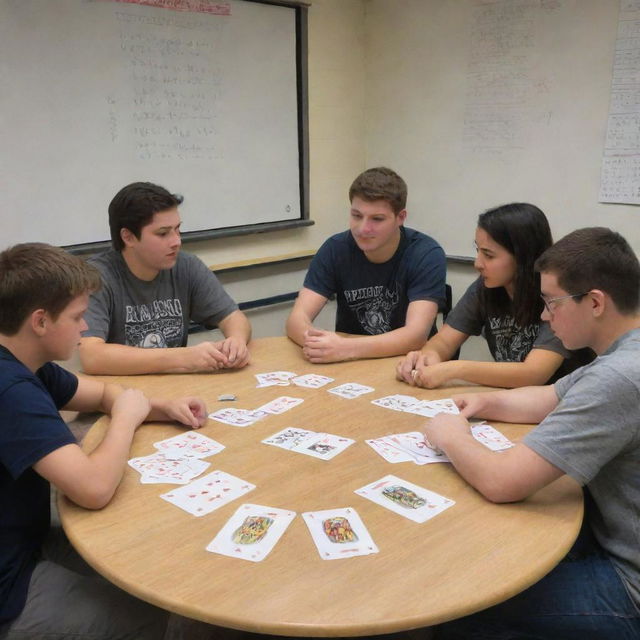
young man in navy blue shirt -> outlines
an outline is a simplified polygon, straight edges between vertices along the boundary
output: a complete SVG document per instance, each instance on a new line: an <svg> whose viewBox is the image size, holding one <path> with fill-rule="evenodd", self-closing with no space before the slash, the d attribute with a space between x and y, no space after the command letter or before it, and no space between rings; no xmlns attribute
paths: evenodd
<svg viewBox="0 0 640 640"><path fill-rule="evenodd" d="M317 363L399 355L423 347L432 328L439 307L444 303L446 270L445 254L437 242L425 234L405 227L407 190L404 180L392 170L377 166L360 174L350 187L350 230L330 237L321 247L312 262L287 323L287 335L303 348L303 354L310 362ZM336 332L322 330L313 326L313 321L328 301L335 296L337 300Z"/></svg>
<svg viewBox="0 0 640 640"><path fill-rule="evenodd" d="M0 254L0 638L54 637L95 638L162 638L169 614L134 598L105 581L83 564L61 533L50 530L50 482L79 506L98 510L109 502L122 478L134 432L144 420L176 421L197 429L206 420L206 408L200 399L150 400L139 391L76 376L50 361L69 359L87 325L83 319L90 293L100 286L100 274L81 259L55 247L37 243L17 245ZM102 411L112 415L103 441L89 454L84 453L58 412L61 408L78 411Z"/></svg>

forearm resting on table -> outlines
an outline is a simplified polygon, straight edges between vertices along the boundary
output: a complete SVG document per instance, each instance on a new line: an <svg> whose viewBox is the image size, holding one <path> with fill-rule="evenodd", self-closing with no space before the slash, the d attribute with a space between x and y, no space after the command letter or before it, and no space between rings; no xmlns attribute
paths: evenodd
<svg viewBox="0 0 640 640"><path fill-rule="evenodd" d="M389 332L377 335L347 335L348 342L346 348L348 359L380 358L407 354L408 351L417 350L424 342L424 335L422 331L417 332L407 327L403 327Z"/></svg>
<svg viewBox="0 0 640 640"><path fill-rule="evenodd" d="M134 375L150 373L162 373L178 371L183 367L184 348L167 348L149 349L124 345L105 343L101 338L82 338L79 353L83 371L91 375Z"/></svg>
<svg viewBox="0 0 640 640"><path fill-rule="evenodd" d="M237 310L231 313L218 323L218 327L226 338L234 337L242 341L247 345L251 338L251 325L248 319L242 311Z"/></svg>
<svg viewBox="0 0 640 640"><path fill-rule="evenodd" d="M548 369L541 370L529 366L525 363L515 362L491 362L460 360L451 365L455 370L455 378L477 384L496 387L511 388L543 384L548 380L553 371L549 373Z"/></svg>

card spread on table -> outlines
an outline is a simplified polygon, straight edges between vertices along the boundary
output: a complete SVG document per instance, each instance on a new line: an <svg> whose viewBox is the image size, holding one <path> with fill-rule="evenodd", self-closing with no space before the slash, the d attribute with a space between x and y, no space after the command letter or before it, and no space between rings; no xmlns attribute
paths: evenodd
<svg viewBox="0 0 640 640"><path fill-rule="evenodd" d="M305 401L301 398L297 398L286 396L281 396L257 408L255 411L262 412L275 415L283 413Z"/></svg>
<svg viewBox="0 0 640 640"><path fill-rule="evenodd" d="M255 562L261 561L269 554L294 518L296 513L292 511L265 506L249 504L242 504L206 548L206 550L228 556L241 558Z"/></svg>
<svg viewBox="0 0 640 640"><path fill-rule="evenodd" d="M368 499L394 512L418 523L422 523L437 515L455 504L454 501L392 475L388 475L355 491L355 493Z"/></svg>
<svg viewBox="0 0 640 640"><path fill-rule="evenodd" d="M436 452L427 445L424 439L424 434L417 432L408 432L399 434L392 434L375 439L366 440L364 441L386 460L393 463L411 461L420 465L441 462L449 462L448 456ZM513 444L501 433L493 427L485 423L479 423L470 427L473 437L486 447L495 451L499 451L510 448Z"/></svg>
<svg viewBox="0 0 640 640"><path fill-rule="evenodd" d="M225 448L222 444L196 431L189 431L154 443L154 447L164 453L168 458L177 457L187 457L204 458L218 453Z"/></svg>
<svg viewBox="0 0 640 640"><path fill-rule="evenodd" d="M191 514L198 517L205 515L234 500L240 496L254 489L255 485L220 470L217 470L187 485L160 495L162 499L172 503Z"/></svg>
<svg viewBox="0 0 640 640"><path fill-rule="evenodd" d="M433 417L440 413L447 413L458 414L459 410L452 399L424 400L419 400L412 396L399 394L396 394L373 400L372 404L397 411L412 413L428 417Z"/></svg>
<svg viewBox="0 0 640 640"><path fill-rule="evenodd" d="M319 388L329 383L334 381L334 378L312 373L291 378L291 383L301 387L314 388Z"/></svg>
<svg viewBox="0 0 640 640"><path fill-rule="evenodd" d="M209 463L195 457L178 457L173 453L158 452L145 456L132 458L127 463L141 474L140 482L144 484L160 483L181 484L186 484L199 475L211 465Z"/></svg>
<svg viewBox="0 0 640 640"><path fill-rule="evenodd" d="M266 373L254 374L258 382L257 388L279 385L277 386L289 386L290 382L288 382L298 374L286 371L275 371Z"/></svg>
<svg viewBox="0 0 640 640"><path fill-rule="evenodd" d="M267 415L265 412L257 410L252 410L233 408L223 408L211 413L208 417L219 422L233 426L240 427L246 427L250 426Z"/></svg>
<svg viewBox="0 0 640 640"><path fill-rule="evenodd" d="M352 399L364 394L375 391L373 387L368 386L353 382L349 382L327 390L328 392L339 396L346 399Z"/></svg>
<svg viewBox="0 0 640 640"><path fill-rule="evenodd" d="M322 459L331 459L355 442L353 439L326 433L320 433L303 429L289 427L276 433L262 441L263 443L275 446L291 451Z"/></svg>
<svg viewBox="0 0 640 640"><path fill-rule="evenodd" d="M379 551L364 524L354 508L349 507L310 512L306 512L302 514L322 559L331 560L371 554Z"/></svg>

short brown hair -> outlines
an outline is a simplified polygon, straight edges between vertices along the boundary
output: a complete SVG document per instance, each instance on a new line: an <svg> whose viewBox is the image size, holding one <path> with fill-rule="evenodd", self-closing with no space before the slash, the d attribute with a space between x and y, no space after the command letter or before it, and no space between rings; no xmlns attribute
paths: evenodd
<svg viewBox="0 0 640 640"><path fill-rule="evenodd" d="M45 309L55 320L65 307L78 295L95 291L100 288L101 282L99 272L81 258L73 255L60 248L42 243L25 243L13 246L0 253L0 333L9 336L15 335L32 312L38 309Z"/></svg>
<svg viewBox="0 0 640 640"><path fill-rule="evenodd" d="M544 252L535 263L535 269L540 272L552 273L557 277L558 285L569 294L582 294L593 289L598 289L608 294L620 312L624 314L637 313L640 302L640 265L634 252L628 243L619 233L604 227L591 227L576 230L565 236Z"/></svg>
<svg viewBox="0 0 640 640"><path fill-rule="evenodd" d="M407 186L404 180L392 170L386 167L377 167L366 170L355 179L349 190L349 201L353 201L353 197L359 197L366 201L371 202L379 200L387 201L396 215L406 208L407 192Z"/></svg>

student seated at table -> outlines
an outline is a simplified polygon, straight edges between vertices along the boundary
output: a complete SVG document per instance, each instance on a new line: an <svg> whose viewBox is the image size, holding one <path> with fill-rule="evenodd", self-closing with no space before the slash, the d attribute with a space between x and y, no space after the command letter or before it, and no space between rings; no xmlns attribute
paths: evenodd
<svg viewBox="0 0 640 640"><path fill-rule="evenodd" d="M180 231L181 219L178 207L183 198L151 183L139 182L126 186L117 193L109 205L109 223L113 248L89 260L102 274L103 288L92 295L86 317L89 329L84 333L79 352L83 370L89 374L129 375L133 374L194 372L243 367L249 362L248 342L252 333L249 321L222 287L214 274L194 255L180 251L181 244ZM189 321L200 323L209 328L218 326L225 336L224 340L187 346Z"/></svg>
<svg viewBox="0 0 640 640"><path fill-rule="evenodd" d="M640 264L627 242L618 234L606 228L587 228L572 232L546 251L537 261L545 307L542 315L568 350L590 347L599 357L551 385L455 396L461 416L439 414L425 425L427 443L445 453L462 477L489 500L498 503L522 500L566 473L586 488L586 515L582 534L564 561L531 588L499 605L442 626L436 635L437 639L532 639L628 640L640 638L640 371ZM467 417L521 423L541 423L513 447L495 454L471 438Z"/></svg>
<svg viewBox="0 0 640 640"><path fill-rule="evenodd" d="M439 307L444 302L446 268L444 252L436 241L422 233L405 227L407 190L404 180L391 169L380 167L367 170L356 178L349 190L350 210L350 230L331 236L321 247L312 261L301 290L286 323L287 336L303 348L304 357L313 363L320 363L398 355L419 347L428 337ZM332 296L337 296L336 332L322 330L313 326L313 321Z"/></svg>
<svg viewBox="0 0 640 640"><path fill-rule="evenodd" d="M479 216L475 234L476 256L474 265L481 275L467 290L448 316L443 326L420 350L411 352L397 365L395 377L412 385L433 389L455 379L495 387L515 387L547 383L555 374L559 376L591 360L594 355L587 350L576 354L569 353L552 333L547 322L540 319L543 303L540 297L540 277L533 269L535 261L552 243L552 236L546 216L538 207L526 203L512 203L489 210ZM451 359L470 335L483 333L495 362L483 362Z"/></svg>
<svg viewBox="0 0 640 640"><path fill-rule="evenodd" d="M135 429L145 420L175 421L197 429L206 421L206 407L198 398L148 399L139 391L76 376L49 361L69 359L87 325L83 319L90 293L101 285L99 273L79 258L47 244L19 244L0 253L0 638L133 638L162 639L169 614L122 592L92 571L70 546L60 529L50 529L50 482L80 507L99 510L109 502L122 478ZM93 452L85 455L59 413L60 408L78 411L104 411L112 416L104 438Z"/></svg>

